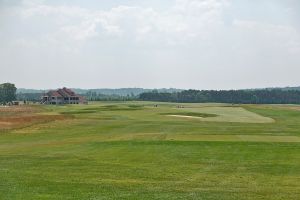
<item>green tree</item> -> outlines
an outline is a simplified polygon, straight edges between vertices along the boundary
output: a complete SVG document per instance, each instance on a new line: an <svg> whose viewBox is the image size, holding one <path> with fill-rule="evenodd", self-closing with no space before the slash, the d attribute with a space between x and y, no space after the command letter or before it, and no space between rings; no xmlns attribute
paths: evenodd
<svg viewBox="0 0 300 200"><path fill-rule="evenodd" d="M2 83L4 84L0 84L0 102L2 103L6 103L16 100L16 91L17 89L14 84L8 83Z"/></svg>

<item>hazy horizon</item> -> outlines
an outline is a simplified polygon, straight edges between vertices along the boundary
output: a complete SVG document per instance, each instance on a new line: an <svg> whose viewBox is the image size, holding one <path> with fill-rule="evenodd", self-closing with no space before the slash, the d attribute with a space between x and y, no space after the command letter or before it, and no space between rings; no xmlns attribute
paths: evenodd
<svg viewBox="0 0 300 200"><path fill-rule="evenodd" d="M39 89L66 87L87 89L96 88L150 88L209 89L243 89L296 86L300 86L299 78L300 70L300 2L296 0L263 0L258 2L247 0L243 1L223 0L167 0L163 1L127 0L104 1L62 0L0 0L0 82L13 82L18 88Z"/></svg>
<svg viewBox="0 0 300 200"><path fill-rule="evenodd" d="M165 87L150 88L136 87L128 87L110 88L104 88L98 87L100 88L95 87L91 88L70 87L66 87L71 89L94 90L109 90L128 89L143 89L148 90L165 89L169 89L188 90L248 90L270 89L275 88L273 89L280 88L300 88L300 86L281 86L277 87L275 86L273 87L267 87L249 88L236 88L222 89L196 88L179 88L169 87L171 88ZM45 88L31 88L17 87L18 90L47 90L53 90L65 87L66 86L59 86L61 87Z"/></svg>

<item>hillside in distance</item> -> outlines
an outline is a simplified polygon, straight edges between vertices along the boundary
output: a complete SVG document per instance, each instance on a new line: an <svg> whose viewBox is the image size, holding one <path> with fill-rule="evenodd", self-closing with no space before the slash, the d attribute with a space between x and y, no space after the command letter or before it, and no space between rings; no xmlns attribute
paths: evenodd
<svg viewBox="0 0 300 200"><path fill-rule="evenodd" d="M72 88L76 93L86 97L87 101L128 101L132 100L155 101L171 102L200 103L210 102L223 103L246 103L265 104L269 103L273 104L276 103L289 104L293 103L300 104L300 87L283 87L285 88L273 87L275 88L255 89L233 90L184 90L171 88L167 89L150 89L138 88L100 89L88 89ZM18 89L17 94L17 100L22 101L32 101L39 102L40 98L47 90Z"/></svg>
<svg viewBox="0 0 300 200"><path fill-rule="evenodd" d="M114 95L123 96L132 95L136 96L143 93L148 92L150 92L154 90L160 92L165 92L169 93L178 92L182 91L182 89L170 88L148 89L140 88L123 88L111 89L107 88L97 89L88 89L74 88L70 88L74 91L79 94L93 93L107 95ZM18 88L17 90L17 94L26 94L30 93L32 94L36 93L40 94L46 92L51 89L34 89Z"/></svg>
<svg viewBox="0 0 300 200"><path fill-rule="evenodd" d="M150 92L154 90L158 91L159 92L165 92L170 93L183 91L183 89L171 88L150 89L140 88L119 88L113 89L107 88L91 89L71 88L73 90L77 93L80 94L85 94L88 92L107 95L118 95L120 96L135 95L135 96L146 92ZM18 88L17 91L18 94L23 93L33 93L31 94L38 93L43 93L51 89L36 89ZM296 86L298 87L280 87L264 88L268 90L277 89L278 89L286 91L291 90L295 90L300 91L300 86ZM258 88L254 89L250 89L253 90L261 90Z"/></svg>

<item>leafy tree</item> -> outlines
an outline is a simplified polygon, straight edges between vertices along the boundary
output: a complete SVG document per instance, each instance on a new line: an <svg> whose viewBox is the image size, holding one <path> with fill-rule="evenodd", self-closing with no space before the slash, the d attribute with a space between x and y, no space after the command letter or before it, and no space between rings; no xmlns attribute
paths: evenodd
<svg viewBox="0 0 300 200"><path fill-rule="evenodd" d="M8 83L2 83L4 84L0 84L0 102L2 103L6 103L16 100L16 91L17 89L14 84Z"/></svg>

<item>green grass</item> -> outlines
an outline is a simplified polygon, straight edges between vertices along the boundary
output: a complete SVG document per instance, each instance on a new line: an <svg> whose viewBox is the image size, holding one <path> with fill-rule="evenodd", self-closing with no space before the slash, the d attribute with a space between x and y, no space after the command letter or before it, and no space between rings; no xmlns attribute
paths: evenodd
<svg viewBox="0 0 300 200"><path fill-rule="evenodd" d="M158 103L144 102L134 102L122 103L112 102L100 103L96 102L90 105L44 106L39 109L38 115L54 115L59 114L68 116L63 120L51 121L47 123L36 123L32 125L0 133L0 200L17 199L56 199L191 199L246 200L253 199L285 199L298 200L300 195L300 106L292 105L252 105L234 106L223 104L182 104L185 108L177 108L177 104L167 103L159 103L157 108L153 106ZM190 119L171 117L165 115L182 115L203 117L200 119Z"/></svg>

